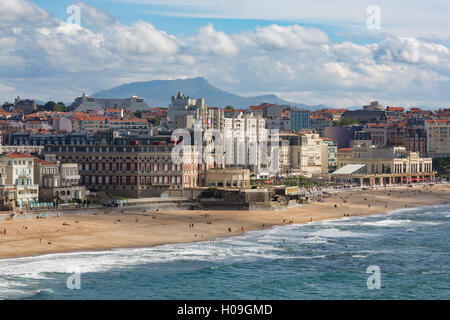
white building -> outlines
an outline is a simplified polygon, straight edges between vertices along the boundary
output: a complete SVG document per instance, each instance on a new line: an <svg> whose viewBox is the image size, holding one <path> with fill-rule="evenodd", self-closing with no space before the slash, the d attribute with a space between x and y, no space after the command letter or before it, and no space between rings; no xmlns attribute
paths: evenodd
<svg viewBox="0 0 450 320"><path fill-rule="evenodd" d="M75 99L74 104L77 106L75 111L79 111L83 112L100 110L115 109L122 109L135 111L148 110L151 108L144 102L144 99L134 96L129 98L121 99L99 99L87 96L84 92L82 96Z"/></svg>
<svg viewBox="0 0 450 320"><path fill-rule="evenodd" d="M270 147L264 148L264 145L267 146L269 141L269 132L265 127L265 119L261 115L247 114L240 114L231 118L223 118L223 128L225 159L226 166L246 168L250 169L253 178L266 178L275 174L270 168L272 164L271 162L272 150ZM278 156L275 164L278 168Z"/></svg>
<svg viewBox="0 0 450 320"><path fill-rule="evenodd" d="M304 176L309 178L313 176L317 176L328 172L328 146L317 133L307 132L287 132L280 134L281 138L290 142L290 167L287 173L291 176Z"/></svg>
<svg viewBox="0 0 450 320"><path fill-rule="evenodd" d="M174 121L177 116L182 116L189 115L193 116L194 120L207 120L207 107L204 98L195 99L184 95L181 91L175 96L171 97L172 102L169 106L168 111L168 116L169 120Z"/></svg>
<svg viewBox="0 0 450 320"><path fill-rule="evenodd" d="M0 157L0 170L2 178L1 192L0 197L2 200L2 206L7 208L22 207L20 208L30 207L38 203L38 185L34 183L34 157L22 154L9 154Z"/></svg>

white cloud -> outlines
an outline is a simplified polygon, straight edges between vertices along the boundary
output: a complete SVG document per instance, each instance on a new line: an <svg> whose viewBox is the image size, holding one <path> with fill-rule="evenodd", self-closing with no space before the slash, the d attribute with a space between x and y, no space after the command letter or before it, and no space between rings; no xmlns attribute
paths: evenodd
<svg viewBox="0 0 450 320"><path fill-rule="evenodd" d="M231 57L238 53L239 49L233 41L228 35L223 32L215 30L212 24L208 24L207 26L201 27L196 35L190 39L189 44L190 48L196 51L200 51L209 54L214 54L214 55Z"/></svg>
<svg viewBox="0 0 450 320"><path fill-rule="evenodd" d="M0 26L5 25L11 23L27 23L31 22L38 23L46 23L46 20L50 18L50 14L43 9L32 2L28 0L2 0L0 3Z"/></svg>
<svg viewBox="0 0 450 320"><path fill-rule="evenodd" d="M107 28L111 27L119 22L107 12L103 10L93 7L82 2L77 2L73 4L80 8L80 21L82 25L90 26L94 27L103 28Z"/></svg>
<svg viewBox="0 0 450 320"><path fill-rule="evenodd" d="M358 44L350 41L334 42L321 30L297 25L281 26L275 24L235 34L228 34L216 29L211 23L201 28L190 38L177 38L144 21L138 21L128 26L122 24L105 12L78 2L82 10L82 26L70 25L51 16L28 0L19 0L16 5L9 0L1 3L0 8L9 10L9 20L3 20L0 32L0 97L11 98L18 95L44 100L49 99L69 101L84 91L91 93L127 82L161 79L171 79L202 76L223 89L243 94L254 92L275 93L292 101L311 104L326 103L335 106L363 104L372 99L389 102L405 102L413 104L447 105L450 100L450 60L448 47L435 39L405 37L386 35L381 42ZM24 15L19 9L27 6L35 15Z"/></svg>
<svg viewBox="0 0 450 320"><path fill-rule="evenodd" d="M126 55L131 55L131 59L135 55L139 56L143 55L160 54L175 54L178 48L178 46L176 38L162 31L157 30L154 26L149 23L140 20L131 25L130 27L118 24L114 26L110 39L111 43L109 44L116 52Z"/></svg>
<svg viewBox="0 0 450 320"><path fill-rule="evenodd" d="M286 26L279 26L274 24L267 27L256 27L255 39L258 44L262 47L270 49L289 49L293 50L310 49L319 44L324 44L330 41L329 40L328 36L323 32L315 28L306 28L298 25Z"/></svg>
<svg viewBox="0 0 450 320"><path fill-rule="evenodd" d="M450 12L450 2L446 0L430 0L426 1L416 0L382 0L372 1L350 0L341 1L331 0L312 1L308 0L288 0L266 1L240 0L220 0L216 1L202 0L115 0L120 2L147 4L150 11L167 15L210 18L282 20L306 23L326 24L341 26L355 30L363 30L367 31L366 26L367 14L366 10L369 5L378 5L381 10L381 31L398 35L423 36L438 35L448 38L448 31L450 27L450 22L448 18L448 12Z"/></svg>
<svg viewBox="0 0 450 320"><path fill-rule="evenodd" d="M409 37L397 37L395 38L389 38L381 43L375 54L377 58L390 60L399 62L417 64L424 64L435 65L448 62L450 57L449 50L445 45L422 41Z"/></svg>

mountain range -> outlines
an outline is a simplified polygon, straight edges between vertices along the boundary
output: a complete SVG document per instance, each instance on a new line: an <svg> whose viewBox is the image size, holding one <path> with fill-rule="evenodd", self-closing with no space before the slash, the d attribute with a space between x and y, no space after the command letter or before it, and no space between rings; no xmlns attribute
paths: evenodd
<svg viewBox="0 0 450 320"><path fill-rule="evenodd" d="M95 93L92 97L100 99L115 99L137 96L144 99L147 104L152 107L168 107L171 96L175 96L180 90L187 96L194 98L205 98L206 105L222 108L229 105L239 108L246 108L251 105L258 105L262 103L270 103L284 105L290 105L313 110L327 107L324 105L310 106L300 103L295 103L284 100L272 94L266 95L246 97L224 91L211 85L207 80L201 77L173 80L156 80L144 82L136 82L124 84L113 88Z"/></svg>

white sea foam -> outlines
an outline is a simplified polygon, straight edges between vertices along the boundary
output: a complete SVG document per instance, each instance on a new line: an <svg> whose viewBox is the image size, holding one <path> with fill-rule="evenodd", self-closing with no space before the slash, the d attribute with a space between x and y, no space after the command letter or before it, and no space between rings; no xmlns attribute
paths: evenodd
<svg viewBox="0 0 450 320"><path fill-rule="evenodd" d="M378 226L385 227L390 226L395 227L407 225L408 225L414 222L411 220L402 220L384 219L386 220L374 221L361 223L362 226Z"/></svg>
<svg viewBox="0 0 450 320"><path fill-rule="evenodd" d="M349 231L342 230L335 228L328 228L330 229L325 229L314 232L311 234L321 237L330 238L351 237L365 237L369 235L367 234L360 233L356 233Z"/></svg>
<svg viewBox="0 0 450 320"><path fill-rule="evenodd" d="M325 255L308 256L304 251L309 249L304 249L301 245L328 243L330 238L351 238L372 236L369 234L343 230L339 227L351 228L353 226L399 226L406 225L410 228L417 224L439 224L436 222L395 219L397 215L390 215L388 219L379 220L377 216L365 217L356 217L316 222L306 225L297 225L279 226L269 229L249 232L241 236L219 239L212 244L208 242L159 246L151 248L121 249L99 252L84 252L46 255L42 256L0 260L0 299L11 298L17 298L36 294L36 290L28 290L32 287L47 286L40 283L68 273L68 266L79 267L82 273L101 272L126 269L130 266L147 265L180 261L186 261L205 262L210 265L265 259L316 259L325 258ZM359 251L351 256L355 258L363 258L379 252L371 252ZM417 209L402 209L396 213L413 210ZM444 211L445 217L450 217L448 212ZM283 245L285 239L286 246Z"/></svg>
<svg viewBox="0 0 450 320"><path fill-rule="evenodd" d="M353 258L366 258L370 255L352 255Z"/></svg>
<svg viewBox="0 0 450 320"><path fill-rule="evenodd" d="M270 238L261 240L253 235L245 235L246 241L240 237L223 239L212 244L208 242L176 245L167 245L151 248L121 249L99 252L84 252L46 255L42 256L0 260L0 276L4 287L1 291L6 292L6 296L10 297L23 290L12 291L12 289L6 290L6 287L11 288L17 283L34 281L53 277L57 274L69 274L68 267L78 267L81 273L104 272L112 269L116 270L125 269L130 266L149 264L165 263L177 261L205 261L209 263L223 263L243 261L250 261L258 259L292 259L298 257L283 254L286 249L274 246L281 244L281 237L270 244ZM277 238L272 235L272 239Z"/></svg>
<svg viewBox="0 0 450 320"><path fill-rule="evenodd" d="M401 226L420 225L437 225L441 224L439 222L423 221L415 221L407 219L398 220L392 219L387 219L383 220L370 222L365 222L360 224L363 226L367 226L388 227L397 227Z"/></svg>
<svg viewBox="0 0 450 320"><path fill-rule="evenodd" d="M305 238L299 239L299 242L302 244L319 244L326 243L328 242L327 238L319 235L312 235L314 236L309 236Z"/></svg>

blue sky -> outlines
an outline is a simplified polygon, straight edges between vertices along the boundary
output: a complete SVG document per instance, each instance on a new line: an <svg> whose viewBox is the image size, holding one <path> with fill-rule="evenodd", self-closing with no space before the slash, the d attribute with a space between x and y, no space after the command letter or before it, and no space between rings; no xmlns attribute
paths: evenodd
<svg viewBox="0 0 450 320"><path fill-rule="evenodd" d="M85 3L105 10L125 25L130 25L139 19L150 23L159 29L163 30L178 37L186 37L191 36L197 32L199 28L210 23L217 29L230 34L254 29L258 26L268 26L274 24L285 26L296 24L308 27L315 27L320 29L327 33L331 39L338 41L343 41L349 38L353 39L356 43L366 43L375 40L379 37L379 32L364 32L364 34L359 34L351 33L349 29L344 26L340 26L329 21L328 24L322 23L313 23L305 21L307 19L291 19L283 20L265 19L225 18L186 16L172 16L165 13L178 7L172 5L166 6L158 4L132 3L128 3L120 1L110 1L86 0ZM70 0L35 0L35 3L50 12L55 16L64 21L67 17L66 10L68 6L77 2Z"/></svg>
<svg viewBox="0 0 450 320"><path fill-rule="evenodd" d="M125 83L151 80L202 77L221 89L243 95L275 94L289 101L308 104L326 104L333 107L362 105L377 99L385 105L449 107L450 89L450 0L430 0L426 2L417 0L377 0L375 5L380 15L373 15L373 0L318 1L300 0L259 1L253 0L94 0L77 1L59 0L1 0L0 5L0 102L10 101L17 96L46 100L70 101L83 92L90 94ZM81 25L67 23L67 7L76 4L81 11ZM379 22L379 28L370 28L375 20Z"/></svg>

